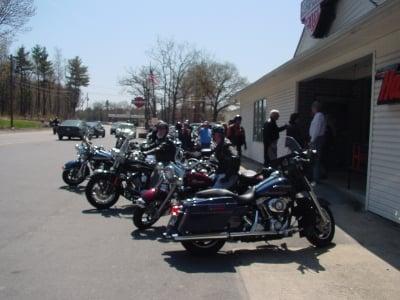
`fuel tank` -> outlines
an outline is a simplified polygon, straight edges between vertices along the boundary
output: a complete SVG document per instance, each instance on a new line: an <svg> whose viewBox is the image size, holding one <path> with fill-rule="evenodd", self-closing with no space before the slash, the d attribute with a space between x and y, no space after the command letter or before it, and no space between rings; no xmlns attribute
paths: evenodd
<svg viewBox="0 0 400 300"><path fill-rule="evenodd" d="M93 156L92 159L95 160L111 160L112 158L112 157L111 153L103 150L97 150Z"/></svg>
<svg viewBox="0 0 400 300"><path fill-rule="evenodd" d="M213 182L211 178L206 174L201 172L191 171L185 175L184 180L184 185L185 187L189 187L193 189L197 189L206 188L212 185Z"/></svg>
<svg viewBox="0 0 400 300"><path fill-rule="evenodd" d="M272 176L257 184L255 187L255 195L256 197L265 196L282 196L286 195L291 192L292 187L287 179L283 177L276 176Z"/></svg>

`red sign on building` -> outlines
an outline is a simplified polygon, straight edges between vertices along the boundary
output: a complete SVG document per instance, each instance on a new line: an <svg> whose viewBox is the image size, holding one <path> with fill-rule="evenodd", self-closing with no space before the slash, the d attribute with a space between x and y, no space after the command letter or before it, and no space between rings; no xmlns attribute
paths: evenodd
<svg viewBox="0 0 400 300"><path fill-rule="evenodd" d="M397 65L392 65L378 71L375 77L376 80L382 80L382 83L377 103L378 105L382 104L386 104L399 103L400 101L400 64L395 64Z"/></svg>
<svg viewBox="0 0 400 300"><path fill-rule="evenodd" d="M310 32L313 37L317 38L321 38L325 36L329 29L331 24L335 17L335 12L336 4L337 0L304 0L301 4L301 21Z"/></svg>

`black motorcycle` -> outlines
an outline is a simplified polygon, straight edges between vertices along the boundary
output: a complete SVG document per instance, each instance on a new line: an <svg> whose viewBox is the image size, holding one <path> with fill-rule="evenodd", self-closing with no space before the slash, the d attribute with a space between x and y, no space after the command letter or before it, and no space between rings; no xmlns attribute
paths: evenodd
<svg viewBox="0 0 400 300"><path fill-rule="evenodd" d="M114 205L118 200L120 195L122 195L129 200L133 201L139 197L142 190L147 188L151 183L151 176L156 164L151 161L145 161L145 157L140 151L136 150L132 152L130 148L130 141L133 137L127 137L119 150L114 150L114 165L108 170L96 170L89 180L85 190L86 198L91 205L98 209L107 209Z"/></svg>
<svg viewBox="0 0 400 300"><path fill-rule="evenodd" d="M226 241L239 241L248 242L265 241L289 237L296 233L307 238L309 242L318 247L323 247L330 244L334 236L335 224L333 216L328 206L317 198L312 186L305 175L304 166L310 163L315 153L314 151L302 151L296 141L288 137L285 145L292 150L288 154L281 157L275 162L279 170L252 188L244 194L240 195L221 189L211 189L197 193L195 197L171 208L171 218L164 236L168 239L181 242L185 249L194 254L211 254L219 251Z"/></svg>

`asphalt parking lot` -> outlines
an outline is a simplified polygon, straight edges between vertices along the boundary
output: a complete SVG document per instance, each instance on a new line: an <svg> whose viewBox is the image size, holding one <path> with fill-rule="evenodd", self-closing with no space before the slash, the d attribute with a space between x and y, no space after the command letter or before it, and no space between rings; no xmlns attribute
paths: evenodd
<svg viewBox="0 0 400 300"><path fill-rule="evenodd" d="M158 240L168 219L164 217L153 229L142 232L136 231L131 221L132 209L127 201L121 200L111 210L99 212L92 208L83 195L84 186L74 189L67 188L61 178L61 165L76 156L74 146L79 140L57 140L49 130L33 132L5 133L0 135L0 299L189 299L316 299L396 299L400 293L400 267L399 228L369 215L349 211L345 203L335 201L334 210L339 220L333 246L326 249L316 249L310 246L307 241L296 237L270 243L238 243L226 245L219 255L207 258L198 258L188 255L179 244L167 243ZM106 138L93 139L94 143L110 148L114 142L107 127ZM369 232L367 226L374 226Z"/></svg>

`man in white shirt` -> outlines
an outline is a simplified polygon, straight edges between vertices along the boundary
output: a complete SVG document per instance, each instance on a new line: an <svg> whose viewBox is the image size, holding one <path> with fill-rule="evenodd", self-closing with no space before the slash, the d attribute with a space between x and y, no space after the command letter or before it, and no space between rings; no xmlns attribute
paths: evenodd
<svg viewBox="0 0 400 300"><path fill-rule="evenodd" d="M312 121L309 130L310 140L310 144L311 148L317 150L317 156L314 163L313 177L313 181L317 183L319 182L321 175L321 154L323 147L325 137L326 127L326 119L324 115L321 111L321 102L315 101L312 105L313 120Z"/></svg>

